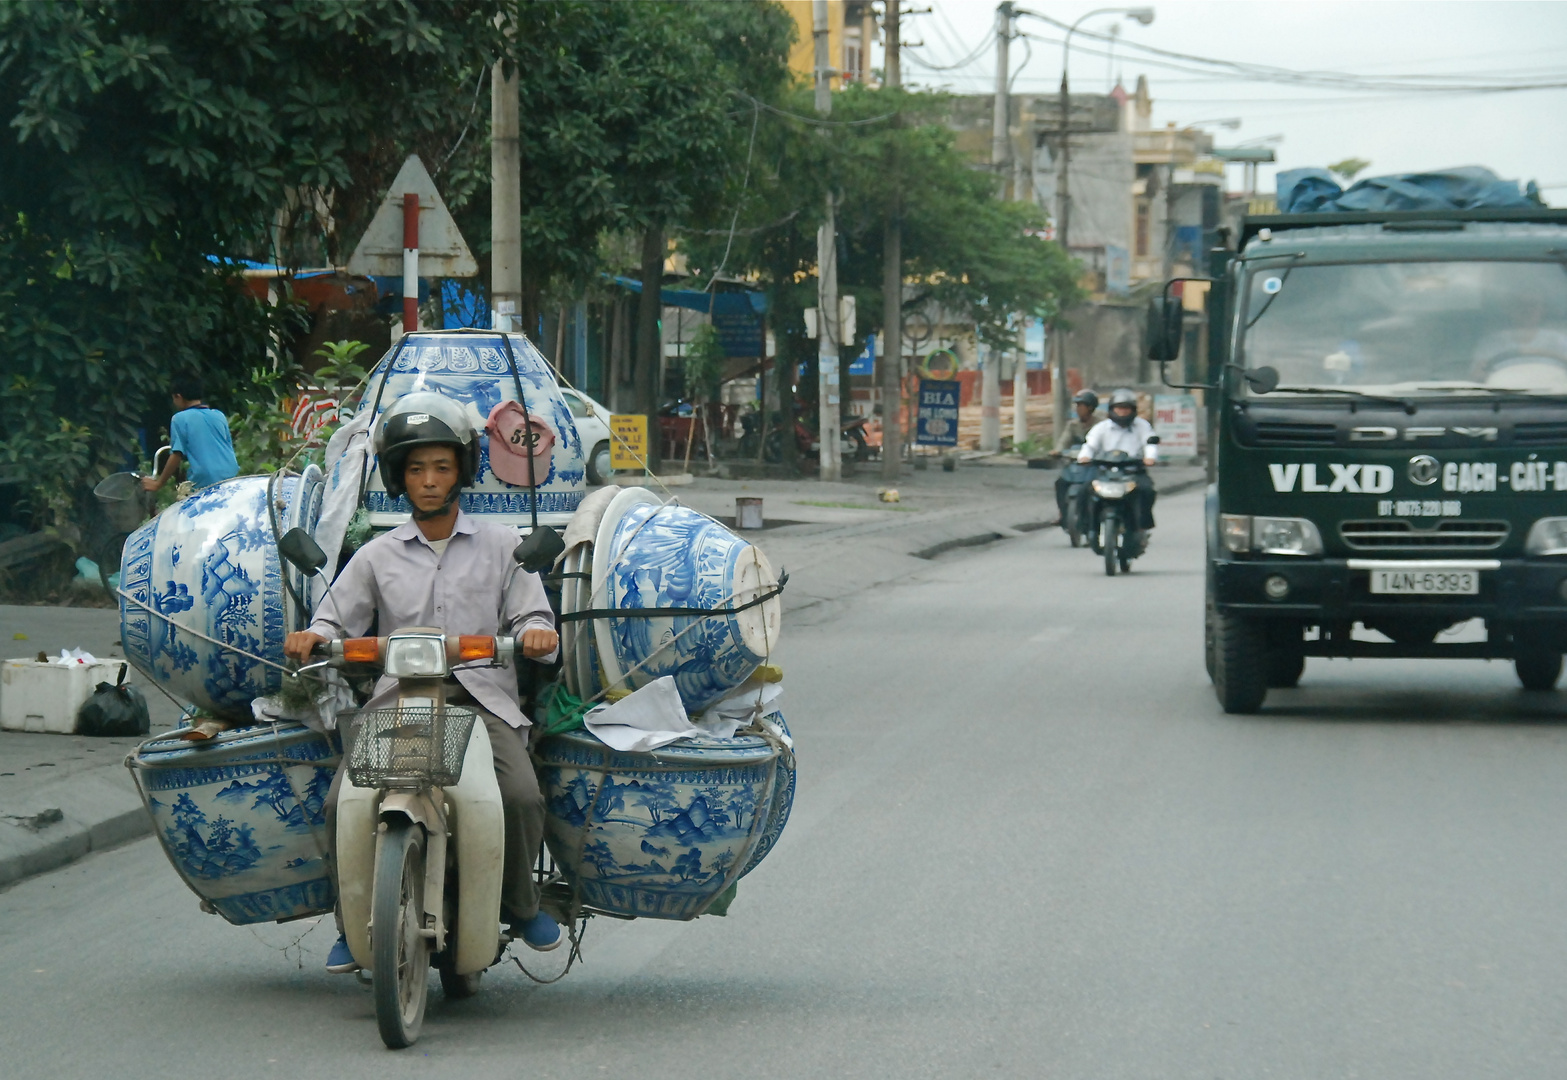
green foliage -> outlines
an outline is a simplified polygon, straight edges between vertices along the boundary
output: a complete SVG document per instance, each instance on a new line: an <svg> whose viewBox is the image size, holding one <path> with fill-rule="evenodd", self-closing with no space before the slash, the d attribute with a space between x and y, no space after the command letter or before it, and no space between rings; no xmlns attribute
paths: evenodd
<svg viewBox="0 0 1567 1080"><path fill-rule="evenodd" d="M696 401L707 401L716 397L724 366L725 354L719 333L711 323L703 323L695 332L687 348L683 366L686 395Z"/></svg>
<svg viewBox="0 0 1567 1080"><path fill-rule="evenodd" d="M36 520L67 532L80 527L92 505L80 486L135 461L137 428L152 438L168 417L167 383L181 369L205 374L209 401L231 413L259 456L281 388L248 376L256 365L285 369L277 347L300 330L304 313L286 295L272 306L242 291L234 260L245 257L293 264L341 261L404 155L415 149L444 173L446 201L461 206L489 158L483 138L462 139L473 113L474 83L502 48L494 0L159 0L81 0L53 3L0 0L0 102L8 144L0 155L0 352L7 359L0 403L0 458L24 464L39 478L26 498Z"/></svg>
<svg viewBox="0 0 1567 1080"><path fill-rule="evenodd" d="M1338 162L1327 165L1327 169L1342 179L1345 184L1352 183L1355 177L1371 165L1369 160L1353 157L1349 157Z"/></svg>
<svg viewBox="0 0 1567 1080"><path fill-rule="evenodd" d="M326 360L314 373L313 378L316 384L329 392L332 396L340 398L344 392L350 391L360 382L368 378L369 371L354 360L369 348L364 342L345 340L326 342L313 354Z"/></svg>

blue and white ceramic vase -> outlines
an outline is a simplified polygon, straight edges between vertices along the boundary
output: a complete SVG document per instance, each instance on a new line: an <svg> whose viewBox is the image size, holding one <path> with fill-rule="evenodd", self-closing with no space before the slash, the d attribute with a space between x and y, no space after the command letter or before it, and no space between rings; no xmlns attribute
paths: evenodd
<svg viewBox="0 0 1567 1080"><path fill-rule="evenodd" d="M620 752L581 730L545 738L533 750L546 803L545 839L556 862L583 905L624 916L686 920L699 916L737 879L754 868L773 847L788 817L794 790L794 759L777 741L743 733L729 740L698 736L646 753Z"/></svg>
<svg viewBox="0 0 1567 1080"><path fill-rule="evenodd" d="M304 627L308 613L293 602L294 595L305 596L303 575L280 561L276 540L294 526L312 530L320 511L322 483L321 471L312 465L302 475L242 476L204 489L166 509L127 538L122 557L120 610L122 639L128 661L175 696L219 716L249 720L251 700L279 689L285 634Z"/></svg>
<svg viewBox="0 0 1567 1080"><path fill-rule="evenodd" d="M462 403L480 437L480 462L475 482L461 494L462 511L518 528L530 527L529 461L537 488L540 523L562 529L585 495L584 450L574 420L547 362L524 335L483 331L443 332L408 333L376 365L356 408L372 410L377 417L405 393L435 391ZM410 508L405 497L389 499L372 458L366 476L334 476L334 483L364 483L364 501L373 528L388 529L408 519ZM528 418L517 403L519 383L527 402Z"/></svg>
<svg viewBox="0 0 1567 1080"><path fill-rule="evenodd" d="M645 489L632 488L615 498L600 524L593 551L591 607L605 609L683 608L725 612L721 614L630 615L592 620L598 659L608 682L633 690L663 676L673 676L688 714L699 713L743 683L776 650L781 626L781 602L776 595L761 603L732 612L773 589L778 579L762 551L710 517L674 503L664 504Z"/></svg>
<svg viewBox="0 0 1567 1080"><path fill-rule="evenodd" d="M208 907L234 924L279 921L331 911L336 898L327 863L328 841L323 804L341 753L331 739L296 723L282 723L232 729L202 743L179 740L177 730L142 743L129 761L159 841L180 876Z"/></svg>

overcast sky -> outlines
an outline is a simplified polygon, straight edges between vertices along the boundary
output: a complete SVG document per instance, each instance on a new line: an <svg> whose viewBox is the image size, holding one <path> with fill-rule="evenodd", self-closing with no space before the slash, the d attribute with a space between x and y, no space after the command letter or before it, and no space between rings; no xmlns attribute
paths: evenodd
<svg viewBox="0 0 1567 1080"><path fill-rule="evenodd" d="M1382 93L1308 88L1175 70L1155 64L1197 65L1139 54L1122 43L1108 59L1106 43L1083 37L1082 30L1106 31L1119 22L1122 39L1186 54L1301 71L1348 73L1363 77L1429 76L1567 83L1567 2L1280 2L1154 1L1155 21L1148 27L1115 15L1091 16L1072 39L1071 85L1074 92L1105 92L1119 75L1130 91L1141 73L1150 79L1156 125L1239 118L1236 131L1209 125L1221 147L1281 134L1276 149L1280 168L1323 165L1353 156L1373 162L1365 176L1470 164L1486 165L1505 178L1538 181L1549 204L1567 207L1567 88L1498 93ZM967 93L994 92L994 0L914 0L908 6L935 10L904 19L905 48L904 81ZM1060 86L1062 32L1040 20L1022 17L1017 28L1050 41L1012 42L1012 70L1033 51L1014 82L1014 92L1053 91ZM1104 4L1022 0L1019 4L1068 23ZM950 65L972 56L972 61L952 71L931 71L919 63ZM1240 188L1240 168L1231 166L1230 188ZM1272 191L1271 170L1260 186Z"/></svg>

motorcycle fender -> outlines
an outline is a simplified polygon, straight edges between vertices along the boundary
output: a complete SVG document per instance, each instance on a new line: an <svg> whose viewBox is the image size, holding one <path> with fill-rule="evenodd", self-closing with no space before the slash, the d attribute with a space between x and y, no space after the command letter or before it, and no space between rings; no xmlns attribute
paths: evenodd
<svg viewBox="0 0 1567 1080"><path fill-rule="evenodd" d="M457 974L473 974L493 965L498 951L504 848L504 818L489 736L482 722L475 724L466 750L461 782L445 789L459 878L455 964Z"/></svg>
<svg viewBox="0 0 1567 1080"><path fill-rule="evenodd" d="M399 816L421 825L426 833L424 900L425 924L435 928L434 948L438 951L444 946L445 928L442 916L447 843L447 822L439 798L441 792L437 790L416 792L396 791L388 792L380 803L377 820L384 822Z"/></svg>
<svg viewBox="0 0 1567 1080"><path fill-rule="evenodd" d="M355 786L345 772L338 796L336 832L336 853L339 902L343 919L343 930L354 958L365 969L371 968L372 957L368 929L370 917L377 836L378 806L382 793L378 788Z"/></svg>

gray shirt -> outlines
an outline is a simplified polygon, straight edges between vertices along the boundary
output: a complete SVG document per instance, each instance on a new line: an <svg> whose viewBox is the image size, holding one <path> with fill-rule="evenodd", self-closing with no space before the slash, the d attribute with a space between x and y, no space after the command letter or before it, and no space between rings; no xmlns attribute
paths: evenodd
<svg viewBox="0 0 1567 1080"><path fill-rule="evenodd" d="M519 538L513 530L479 522L459 511L453 533L443 552L438 552L412 520L370 541L354 555L317 608L310 631L328 639L362 636L376 616L380 634L411 626L441 627L448 634L520 636L526 628L554 629L554 620L539 576L518 569L510 556ZM516 729L530 724L517 705L515 669L469 666L456 669L454 675L475 701ZM382 676L366 709L383 707L395 700L396 680ZM553 661L554 652L540 660Z"/></svg>

